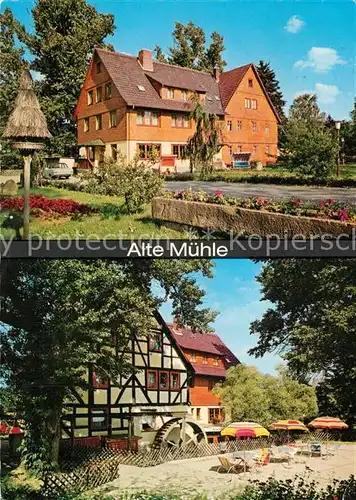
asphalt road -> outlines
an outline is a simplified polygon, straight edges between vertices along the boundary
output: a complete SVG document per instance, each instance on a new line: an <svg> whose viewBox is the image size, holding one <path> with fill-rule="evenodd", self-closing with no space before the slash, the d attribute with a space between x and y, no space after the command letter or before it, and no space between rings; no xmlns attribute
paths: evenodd
<svg viewBox="0 0 356 500"><path fill-rule="evenodd" d="M285 186L261 184L234 183L220 182L190 181L170 181L165 183L166 188L173 191L187 189L190 187L194 191L202 190L211 193L220 190L226 195L240 197L258 197L278 199L286 199L295 198L307 201L317 201L329 199L333 199L341 202L356 203L356 188L316 187L292 186Z"/></svg>

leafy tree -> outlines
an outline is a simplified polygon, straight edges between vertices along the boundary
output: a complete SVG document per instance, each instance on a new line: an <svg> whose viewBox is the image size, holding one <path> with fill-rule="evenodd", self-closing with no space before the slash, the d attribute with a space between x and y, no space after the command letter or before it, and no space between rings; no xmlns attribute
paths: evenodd
<svg viewBox="0 0 356 500"><path fill-rule="evenodd" d="M92 363L112 378L132 372L133 368L127 360L116 358L112 348L112 340L114 335L119 349L124 347L133 334L149 335L152 324L152 312L166 300L172 300L174 314L182 324L189 324L198 331L204 331L216 315L201 307L204 293L197 285L195 275L199 273L211 278L211 262L203 260L141 260L129 259L116 261L54 260L24 260L18 259L7 263L2 267L1 306L0 320L8 326L2 336L2 357L1 372L6 385L20 395L21 413L26 423L23 456L27 468L38 473L57 465L60 434L60 424L64 400L70 397L72 387L86 389L87 385L83 376L87 365ZM163 290L165 297L154 292L153 283L158 283Z"/></svg>
<svg viewBox="0 0 356 500"><path fill-rule="evenodd" d="M282 159L291 170L305 175L309 175L318 178L324 178L330 176L335 170L338 147L333 132L330 128L325 126L325 115L321 113L317 103L317 99L315 95L306 94L296 98L291 106L288 120L284 128L284 150L282 155Z"/></svg>
<svg viewBox="0 0 356 500"><path fill-rule="evenodd" d="M211 73L216 66L222 73L226 65L226 61L223 59L222 55L225 49L224 44L224 39L218 32L213 32L211 35L211 42L209 46L205 52L204 62L202 66L204 70Z"/></svg>
<svg viewBox="0 0 356 500"><path fill-rule="evenodd" d="M200 170L202 174L210 173L213 169L213 161L216 154L221 150L223 143L222 131L217 116L206 111L204 106L196 95L193 99L194 108L189 115L195 121L196 129L194 135L189 138L185 151L185 157L190 159L190 171Z"/></svg>
<svg viewBox="0 0 356 500"><path fill-rule="evenodd" d="M260 357L269 352L281 353L293 375L303 382L310 380L317 374L323 374L317 389L321 399L321 407L325 409L329 408L331 413L347 420L351 424L356 422L356 394L354 389L356 382L356 260L287 259L267 262L257 280L262 286L263 300L267 300L273 304L264 314L262 318L251 324L251 333L257 336L257 345L250 350L250 354Z"/></svg>
<svg viewBox="0 0 356 500"><path fill-rule="evenodd" d="M254 367L240 364L229 369L225 381L214 388L215 392L221 399L233 421L254 421L266 426L277 420L290 418L299 419L315 416L317 412L317 407L315 391L312 387L292 379L285 368L279 367L277 376L263 374Z"/></svg>
<svg viewBox="0 0 356 500"><path fill-rule="evenodd" d="M151 201L153 197L158 195L163 186L163 178L150 167L157 163L157 155L153 150L151 160L147 164L138 158L134 158L131 162L127 163L124 157L119 154L116 161L106 158L100 168L92 171L87 174L88 183L85 190L90 193L100 194L112 196L122 196L125 200L125 205L128 212L133 213L139 212L143 207Z"/></svg>
<svg viewBox="0 0 356 500"><path fill-rule="evenodd" d="M16 37L12 12L7 8L0 15L0 136L2 136L7 120L12 110L18 91L18 84L20 75L24 65L23 57L24 53L22 48L16 46ZM23 168L23 161L21 155L10 148L5 140L1 145L1 168Z"/></svg>
<svg viewBox="0 0 356 500"><path fill-rule="evenodd" d="M354 100L354 107L350 115L350 120L342 124L340 132L341 137L344 141L343 146L340 152L345 156L346 160L353 160L356 156L356 97Z"/></svg>
<svg viewBox="0 0 356 500"><path fill-rule="evenodd" d="M315 127L320 128L324 128L326 118L325 113L321 112L317 102L317 96L314 94L302 94L295 98L290 108L289 113L289 120L294 120L301 123L305 123L309 128Z"/></svg>
<svg viewBox="0 0 356 500"><path fill-rule="evenodd" d="M227 63L222 59L222 54L225 49L224 44L223 37L216 32L211 33L211 44L206 49L206 37L203 29L197 26L190 20L186 25L178 22L175 23L175 28L173 32L173 45L169 50L169 55L167 59L163 54L162 49L158 46L155 47L155 57L162 62L166 62L180 66L203 71L212 72L216 66L222 71Z"/></svg>
<svg viewBox="0 0 356 500"><path fill-rule="evenodd" d="M261 59L256 67L258 71L259 75L268 94L278 114L282 121L286 120L285 119L284 107L287 102L283 99L283 95L281 91L279 82L276 77L275 73L272 69L269 62L266 62Z"/></svg>
<svg viewBox="0 0 356 500"><path fill-rule="evenodd" d="M168 62L165 55L164 54L160 46L156 45L154 49L154 55L155 59L159 62L166 63Z"/></svg>
<svg viewBox="0 0 356 500"><path fill-rule="evenodd" d="M88 67L89 60L95 46L112 49L104 43L105 38L114 32L114 20L112 14L99 14L95 8L88 4L86 0L38 0L32 11L34 32L29 32L19 22L15 22L16 33L20 40L33 57L32 69L39 73L41 79L38 84L41 107L46 117L49 129L53 136L49 146L49 151L65 155L74 155L76 151L75 122L72 117L83 81Z"/></svg>

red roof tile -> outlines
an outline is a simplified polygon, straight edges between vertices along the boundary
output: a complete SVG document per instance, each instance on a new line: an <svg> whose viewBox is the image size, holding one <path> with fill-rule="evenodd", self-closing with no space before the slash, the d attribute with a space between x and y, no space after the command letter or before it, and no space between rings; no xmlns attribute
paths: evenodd
<svg viewBox="0 0 356 500"><path fill-rule="evenodd" d="M226 376L226 371L227 371L225 367L217 367L209 365L203 365L192 363L191 364L192 366L196 375L205 375L219 377L225 378Z"/></svg>
<svg viewBox="0 0 356 500"><path fill-rule="evenodd" d="M216 333L193 333L189 327L178 329L172 324L168 324L169 327L178 345L184 350L200 351L204 353L213 354L223 360L226 365L232 365L239 364L239 360L225 344Z"/></svg>
<svg viewBox="0 0 356 500"><path fill-rule="evenodd" d="M152 84L152 80L156 81L163 85L201 92L205 92L205 106L209 112L221 115L225 114L220 98L219 85L211 74L158 62L153 63L153 72L146 72L139 63L137 57L130 55L98 49L94 49L108 72L119 92L128 105L132 106L179 111L190 111L192 106L190 102L166 99L162 99ZM139 86L143 86L145 90L139 90Z"/></svg>

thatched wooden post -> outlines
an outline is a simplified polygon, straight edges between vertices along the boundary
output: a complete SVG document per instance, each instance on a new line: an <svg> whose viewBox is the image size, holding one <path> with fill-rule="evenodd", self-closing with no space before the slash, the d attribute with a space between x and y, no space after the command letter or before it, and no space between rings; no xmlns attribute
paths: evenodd
<svg viewBox="0 0 356 500"><path fill-rule="evenodd" d="M36 150L43 149L44 145L37 140L52 137L48 130L46 119L41 109L37 98L33 89L33 81L29 71L25 69L22 74L19 86L19 90L12 113L10 115L4 132L2 137L14 140L11 146L15 149L19 149L22 153L24 161L24 208L23 239L29 239L30 196L30 168L33 155Z"/></svg>

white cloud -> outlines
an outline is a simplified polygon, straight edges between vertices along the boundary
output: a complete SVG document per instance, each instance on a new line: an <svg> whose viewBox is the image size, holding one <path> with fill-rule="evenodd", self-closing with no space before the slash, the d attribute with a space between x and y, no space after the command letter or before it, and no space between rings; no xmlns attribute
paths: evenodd
<svg viewBox="0 0 356 500"><path fill-rule="evenodd" d="M325 104L331 104L335 102L336 98L340 93L340 92L337 86L333 85L328 85L320 83L316 83L315 88L315 89L319 102Z"/></svg>
<svg viewBox="0 0 356 500"><path fill-rule="evenodd" d="M299 32L305 25L305 22L300 16L294 15L288 19L287 23L284 28L287 32L292 33L294 34Z"/></svg>
<svg viewBox="0 0 356 500"><path fill-rule="evenodd" d="M342 60L335 49L330 48L326 47L312 47L308 52L306 60L299 60L295 63L295 67L304 68L312 68L316 72L325 72L331 70L335 65L342 64L346 64L346 61Z"/></svg>
<svg viewBox="0 0 356 500"><path fill-rule="evenodd" d="M337 86L333 85L329 85L321 83L316 83L314 90L304 90L296 92L295 97L305 94L316 94L320 104L330 104L334 103L338 95L341 93Z"/></svg>

